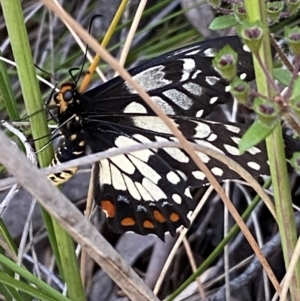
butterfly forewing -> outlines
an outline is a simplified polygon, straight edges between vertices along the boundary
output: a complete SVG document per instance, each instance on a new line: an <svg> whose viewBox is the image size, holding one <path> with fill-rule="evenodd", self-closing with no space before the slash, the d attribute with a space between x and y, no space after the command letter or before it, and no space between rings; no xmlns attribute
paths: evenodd
<svg viewBox="0 0 300 301"><path fill-rule="evenodd" d="M212 60L216 52L226 45L230 45L239 54L238 74L244 74L247 80L252 80L254 77L251 54L243 50L243 47L238 37L235 36L231 37L226 37L202 42L179 49L152 60L144 65L128 71L133 77L148 93L151 97L161 108L168 115L204 117L210 113L216 105L222 104L229 101L231 97L227 87L228 83L219 76L212 66ZM126 113L153 114L151 110L131 87L119 77L117 77L100 86L89 91L84 95L89 99L94 99L95 111L115 114Z"/></svg>

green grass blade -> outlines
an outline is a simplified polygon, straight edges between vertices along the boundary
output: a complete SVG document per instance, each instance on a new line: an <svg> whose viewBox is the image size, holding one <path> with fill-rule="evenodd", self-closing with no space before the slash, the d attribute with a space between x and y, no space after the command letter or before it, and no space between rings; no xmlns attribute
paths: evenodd
<svg viewBox="0 0 300 301"><path fill-rule="evenodd" d="M37 150L41 149L49 141L50 133L48 127L45 111L41 99L41 93L37 81L26 29L24 25L23 13L20 2L17 0L2 0L1 3L9 35L15 61L17 65L17 69L27 112L30 122L33 136ZM58 252L57 245L59 249L61 244L58 239L53 236L50 239L56 257L59 264L58 266L62 275L68 274L69 267L60 264L60 256L64 251L68 254L72 253L72 248ZM43 152L39 152L38 155L40 166L47 166L50 162L53 156L53 150L48 146ZM75 300L84 300L84 293L83 288L80 294L79 292L80 286L72 286L73 282L67 283L69 294L73 296ZM48 234L51 235L54 233L51 219L49 217L48 213L44 212L43 213L44 218L47 229L49 229ZM40 139L40 137L49 137L47 138Z"/></svg>
<svg viewBox="0 0 300 301"><path fill-rule="evenodd" d="M4 104L10 120L19 120L20 118L15 99L11 88L11 84L8 75L6 67L4 62L0 60L0 101L3 101ZM0 55L2 55L1 51Z"/></svg>
<svg viewBox="0 0 300 301"><path fill-rule="evenodd" d="M26 269L19 266L15 263L5 257L4 255L0 254L0 263L6 267L7 268L18 274L25 279L30 283L33 284L47 295L56 300L66 301L70 301L70 299L62 295L47 284L33 275L33 274L26 270Z"/></svg>

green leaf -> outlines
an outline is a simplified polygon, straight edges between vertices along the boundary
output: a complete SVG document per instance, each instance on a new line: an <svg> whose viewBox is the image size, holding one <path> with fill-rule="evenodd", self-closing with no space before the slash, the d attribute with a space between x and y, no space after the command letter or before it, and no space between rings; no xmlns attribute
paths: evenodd
<svg viewBox="0 0 300 301"><path fill-rule="evenodd" d="M275 68L273 71L274 76L279 82L285 86L288 86L291 80L291 73L287 70L280 68Z"/></svg>
<svg viewBox="0 0 300 301"><path fill-rule="evenodd" d="M294 152L292 157L289 161L292 166L299 175L300 171L300 152Z"/></svg>
<svg viewBox="0 0 300 301"><path fill-rule="evenodd" d="M249 149L254 146L263 141L266 137L270 135L273 130L274 129L263 124L259 121L259 120L254 123L251 126L246 132L243 136L239 144L239 149L241 153L242 154Z"/></svg>
<svg viewBox="0 0 300 301"><path fill-rule="evenodd" d="M209 27L209 29L214 30L220 30L235 26L238 22L235 17L234 15L224 15L226 16L221 16L214 19L211 23Z"/></svg>
<svg viewBox="0 0 300 301"><path fill-rule="evenodd" d="M291 94L291 99L294 99L299 98L300 94L300 77L298 76L294 83L293 87L292 96Z"/></svg>

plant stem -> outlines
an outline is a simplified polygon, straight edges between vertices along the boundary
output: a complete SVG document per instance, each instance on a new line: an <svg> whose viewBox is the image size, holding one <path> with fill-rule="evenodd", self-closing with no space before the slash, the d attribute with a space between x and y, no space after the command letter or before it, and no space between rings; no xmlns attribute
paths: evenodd
<svg viewBox="0 0 300 301"><path fill-rule="evenodd" d="M297 241L297 235L292 204L288 174L287 169L281 125L278 124L270 136L266 140L267 149L274 194L275 205L281 239L286 269L288 267ZM263 63L269 71L272 71L272 58L269 40L269 32L267 28L267 21L265 11L265 3L261 0L245 0L245 5L249 22L261 21L264 27L265 25L265 31L261 48L259 52L259 55ZM269 84L265 74L255 59L254 63L258 92L269 97L270 100L275 96L275 92ZM292 300L297 301L300 294L300 262L295 269L295 273L291 282L290 291Z"/></svg>

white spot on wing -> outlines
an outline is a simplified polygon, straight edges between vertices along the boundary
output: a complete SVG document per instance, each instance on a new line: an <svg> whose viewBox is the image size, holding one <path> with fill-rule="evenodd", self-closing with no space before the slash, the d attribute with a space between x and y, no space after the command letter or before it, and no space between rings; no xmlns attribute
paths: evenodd
<svg viewBox="0 0 300 301"><path fill-rule="evenodd" d="M167 199L167 197L165 193L156 185L148 179L146 178L144 178L142 182L142 184L145 188L151 195L154 199L156 201L163 199Z"/></svg>
<svg viewBox="0 0 300 301"><path fill-rule="evenodd" d="M225 149L229 152L228 153L232 154L230 155L239 156L240 154L240 153L239 149L235 147L228 144L224 144Z"/></svg>
<svg viewBox="0 0 300 301"><path fill-rule="evenodd" d="M126 147L140 144L139 142L135 141L134 140L124 136L119 136L115 141L115 145L118 147ZM133 153L135 157L136 157L143 161L147 162L149 159L149 157L153 155L153 151L149 150L150 149L146 149L144 150L136 151ZM140 141L145 143L150 142L150 140L144 136L139 134L135 134L133 137Z"/></svg>
<svg viewBox="0 0 300 301"><path fill-rule="evenodd" d="M163 95L167 96L167 97L177 105L183 109L187 110L188 109L192 106L193 102L191 98L190 98L184 93L175 89L171 89L163 92Z"/></svg>
<svg viewBox="0 0 300 301"><path fill-rule="evenodd" d="M152 96L151 98L166 114L170 115L174 115L175 113L175 112L170 104L169 104L160 97L156 96Z"/></svg>
<svg viewBox="0 0 300 301"><path fill-rule="evenodd" d="M137 182L135 182L136 187L139 192L141 196L144 201L154 201L154 199L152 197L144 187L143 187L141 183Z"/></svg>
<svg viewBox="0 0 300 301"><path fill-rule="evenodd" d="M220 149L216 147L212 144L209 142L201 140L195 139L195 142L200 145L214 150L219 152L223 154L225 153Z"/></svg>
<svg viewBox="0 0 300 301"><path fill-rule="evenodd" d="M159 117L153 116L146 116L140 117L142 116L136 116L138 117L133 117L133 122L135 126L144 130L148 130L157 132L165 134L170 134L172 133L168 127L166 125Z"/></svg>
<svg viewBox="0 0 300 301"><path fill-rule="evenodd" d="M208 138L207 140L211 142L216 140L218 137L216 134L212 133Z"/></svg>
<svg viewBox="0 0 300 301"><path fill-rule="evenodd" d="M141 200L141 196L135 185L131 179L131 178L125 175L124 176L123 174L124 178L128 191L133 198L140 201Z"/></svg>
<svg viewBox="0 0 300 301"><path fill-rule="evenodd" d="M217 95L216 97L212 97L209 102L210 104L214 104L218 99Z"/></svg>
<svg viewBox="0 0 300 301"><path fill-rule="evenodd" d="M202 117L202 116L204 112L204 110L202 109L200 110L196 113L196 117Z"/></svg>
<svg viewBox="0 0 300 301"><path fill-rule="evenodd" d="M174 51L167 56L167 58L168 58L172 57L171 58L177 55L185 52L190 51L196 48L198 48L198 45L193 45L195 46L192 46L188 47L190 46L184 47L182 48Z"/></svg>
<svg viewBox="0 0 300 301"><path fill-rule="evenodd" d="M238 145L240 142L241 138L237 137L231 137L232 141L236 143Z"/></svg>
<svg viewBox="0 0 300 301"><path fill-rule="evenodd" d="M119 156L114 156L110 158L110 162L111 161L120 169L124 172L125 172L132 175L134 173L135 169L134 165L131 163L125 155L117 155Z"/></svg>
<svg viewBox="0 0 300 301"><path fill-rule="evenodd" d="M126 186L122 175L118 168L111 164L110 165L112 180L112 184L115 189L120 190L126 191Z"/></svg>
<svg viewBox="0 0 300 301"><path fill-rule="evenodd" d="M223 174L223 170L221 168L217 167L213 167L212 169L211 167L211 171L214 175L219 176L221 177Z"/></svg>
<svg viewBox="0 0 300 301"><path fill-rule="evenodd" d="M205 174L201 171L197 170L198 171L193 171L192 174L196 179L200 180L204 180L206 178Z"/></svg>
<svg viewBox="0 0 300 301"><path fill-rule="evenodd" d="M196 49L198 50L195 50L191 52L184 54L187 56L191 56L197 54L200 50L201 49Z"/></svg>
<svg viewBox="0 0 300 301"><path fill-rule="evenodd" d="M180 60L183 61L183 69L189 71L193 71L195 67L195 63L194 59L190 58L185 58Z"/></svg>
<svg viewBox="0 0 300 301"><path fill-rule="evenodd" d="M243 46L243 50L246 52L251 52L249 48L245 43Z"/></svg>
<svg viewBox="0 0 300 301"><path fill-rule="evenodd" d="M111 185L111 174L110 170L109 161L106 159L100 161L100 183L102 183L106 184Z"/></svg>
<svg viewBox="0 0 300 301"><path fill-rule="evenodd" d="M163 71L164 67L163 65L160 65L158 66L151 67L133 76L132 75L133 79L147 91L150 91L156 89L161 88L173 82L170 81L165 78L165 72ZM125 80L125 84L127 88L131 94L137 94L137 93Z"/></svg>
<svg viewBox="0 0 300 301"><path fill-rule="evenodd" d="M198 75L202 73L202 70L197 70L193 73L192 78L192 79L196 79Z"/></svg>
<svg viewBox="0 0 300 301"><path fill-rule="evenodd" d="M214 57L216 52L217 51L213 48L208 48L206 49L202 52L206 55L204 56L210 57Z"/></svg>
<svg viewBox="0 0 300 301"><path fill-rule="evenodd" d="M133 137L139 141L145 143L149 143L152 141L145 136L140 134L134 134Z"/></svg>
<svg viewBox="0 0 300 301"><path fill-rule="evenodd" d="M192 82L190 82L183 85L183 87L184 89L193 94L199 96L202 94L202 87L199 85Z"/></svg>
<svg viewBox="0 0 300 301"><path fill-rule="evenodd" d="M185 81L190 77L190 73L195 69L195 63L194 59L188 58L180 60L183 61L183 67L182 71L183 71L180 81Z"/></svg>
<svg viewBox="0 0 300 301"><path fill-rule="evenodd" d="M219 81L219 78L214 76L206 76L205 79L208 84L212 86L213 85L218 81Z"/></svg>
<svg viewBox="0 0 300 301"><path fill-rule="evenodd" d="M252 161L248 161L250 162L247 162L247 165L251 168L255 170L260 170L260 165L257 163Z"/></svg>
<svg viewBox="0 0 300 301"><path fill-rule="evenodd" d="M184 195L190 198L192 198L190 191L191 190L187 187L184 192Z"/></svg>
<svg viewBox="0 0 300 301"><path fill-rule="evenodd" d="M262 152L261 151L259 148L252 146L254 147L252 147L246 151L252 155L255 155ZM231 138L237 145L239 144L241 139L238 137L231 137ZM237 129L239 129L238 127Z"/></svg>
<svg viewBox="0 0 300 301"><path fill-rule="evenodd" d="M246 73L242 73L241 75L240 73L240 79L244 80L247 76L247 74Z"/></svg>
<svg viewBox="0 0 300 301"><path fill-rule="evenodd" d="M197 122L197 125L195 129L196 133L194 136L195 138L199 138L202 139L206 138L211 134L211 130L210 126L207 125L207 124L199 122Z"/></svg>
<svg viewBox="0 0 300 301"><path fill-rule="evenodd" d="M227 130L234 133L239 133L240 132L240 128L236 126L232 125L228 125L226 124L224 125Z"/></svg>
<svg viewBox="0 0 300 301"><path fill-rule="evenodd" d="M124 110L124 113L147 113L147 109L141 104L136 102L132 102L126 106Z"/></svg>
<svg viewBox="0 0 300 301"><path fill-rule="evenodd" d="M146 149L144 150L136 151L132 153L135 157L140 159L141 160L145 162L148 162L150 157L155 154L151 151L152 150Z"/></svg>
<svg viewBox="0 0 300 301"><path fill-rule="evenodd" d="M161 178L161 177L154 169L144 162L134 157L134 154L128 154L128 157L143 176L149 178L150 178L156 185Z"/></svg>
<svg viewBox="0 0 300 301"><path fill-rule="evenodd" d="M178 204L181 204L182 200L180 196L177 194L173 194L172 197L173 201Z"/></svg>
<svg viewBox="0 0 300 301"><path fill-rule="evenodd" d="M199 156L203 163L208 163L210 159L210 157L204 153L200 152L201 151L196 151L197 155Z"/></svg>
<svg viewBox="0 0 300 301"><path fill-rule="evenodd" d="M186 174L185 174L180 170L176 170L176 172L181 176L182 180L183 178L186 182L187 178Z"/></svg>
<svg viewBox="0 0 300 301"><path fill-rule="evenodd" d="M246 151L253 155L260 153L261 153L261 150L259 148L255 147L252 147Z"/></svg>
<svg viewBox="0 0 300 301"><path fill-rule="evenodd" d="M163 150L167 153L173 158L178 161L182 163L188 163L189 161L189 157L186 156L181 150L177 148L172 148L173 147L169 148L163 148ZM163 141L169 141L168 139L158 136L156 136L156 139L158 142Z"/></svg>
<svg viewBox="0 0 300 301"><path fill-rule="evenodd" d="M170 183L174 184L175 185L179 183L180 182L180 178L179 177L175 172L171 171L166 175L166 177Z"/></svg>

